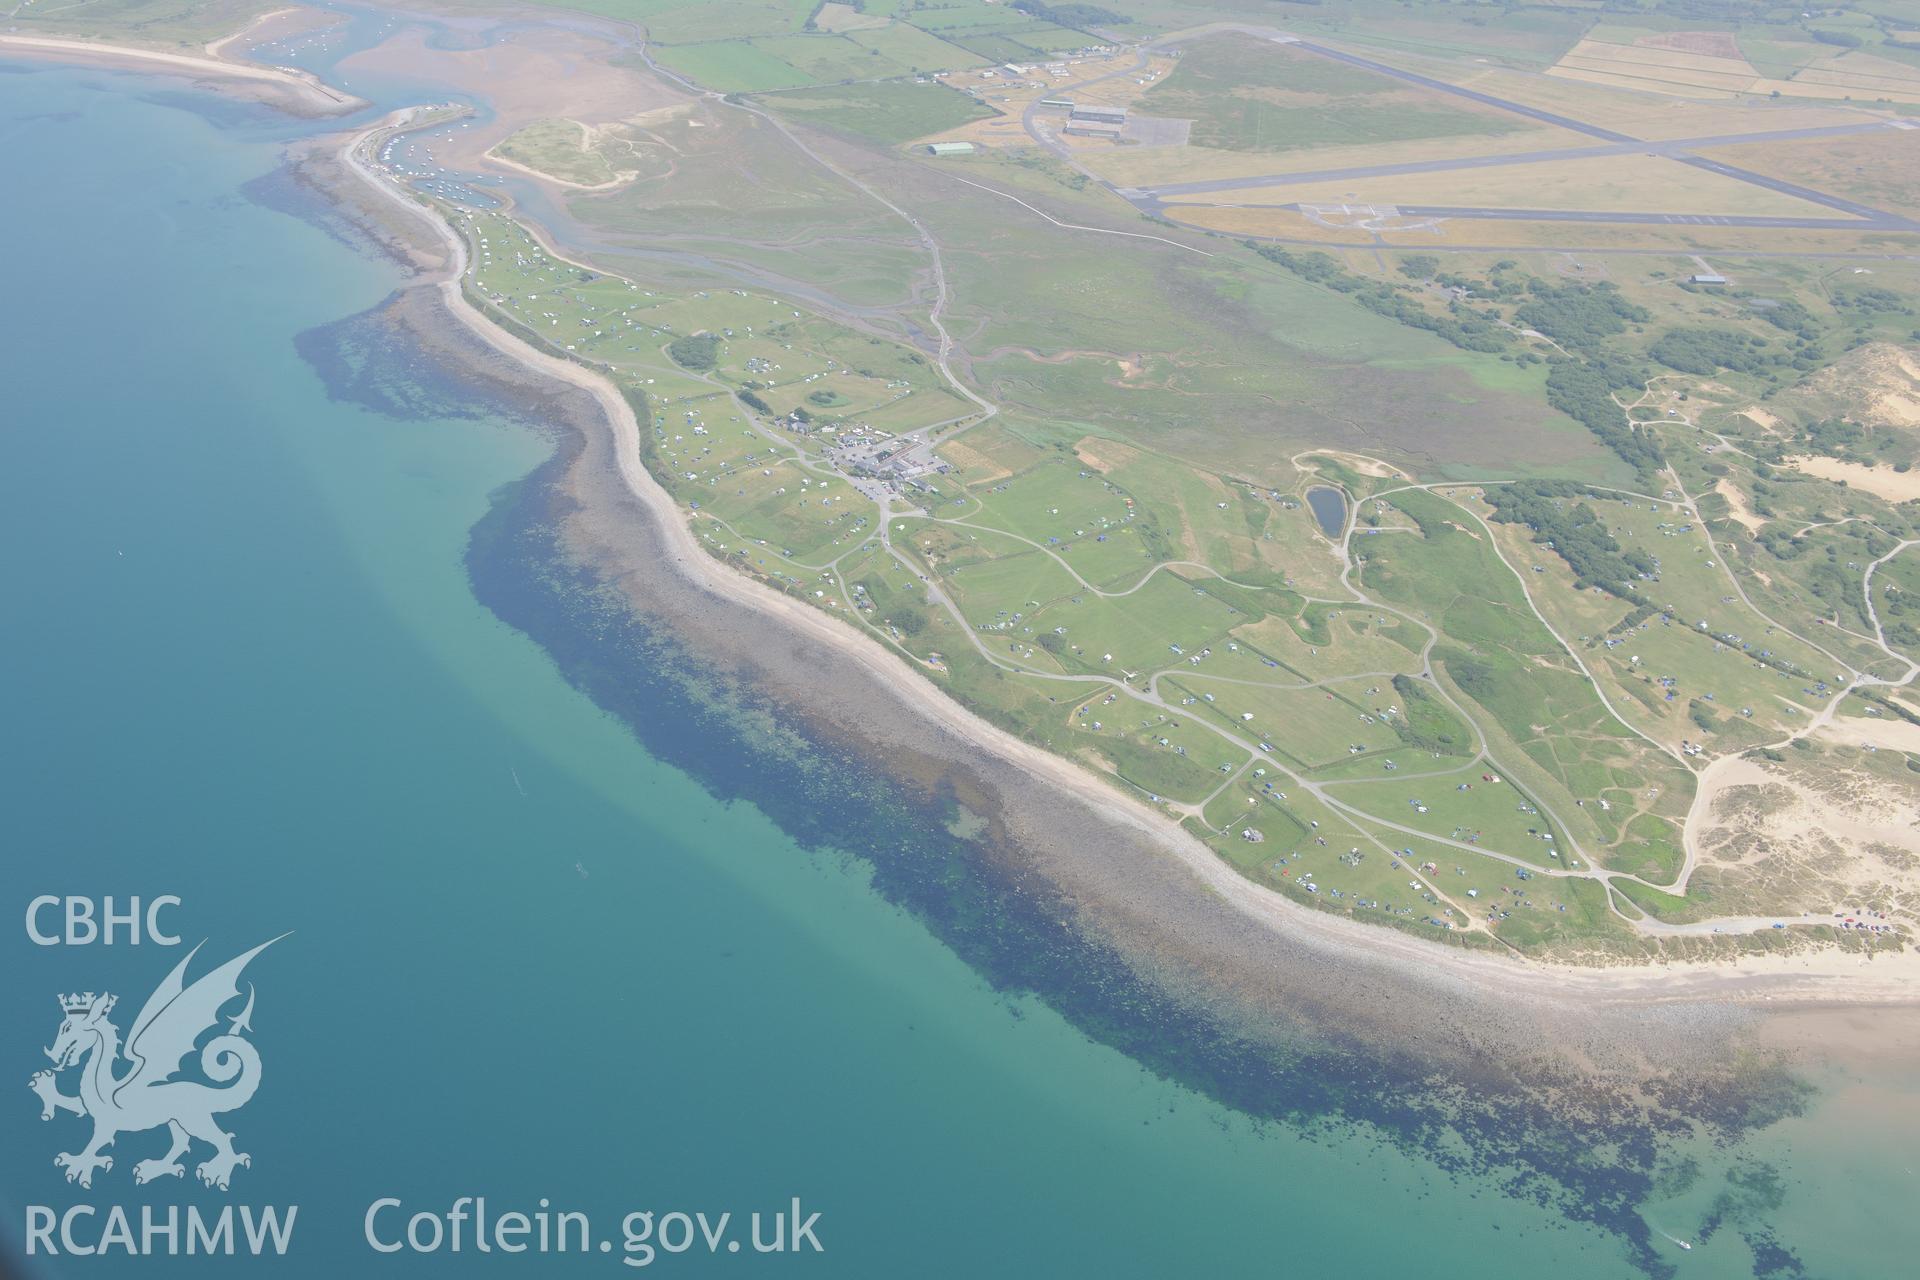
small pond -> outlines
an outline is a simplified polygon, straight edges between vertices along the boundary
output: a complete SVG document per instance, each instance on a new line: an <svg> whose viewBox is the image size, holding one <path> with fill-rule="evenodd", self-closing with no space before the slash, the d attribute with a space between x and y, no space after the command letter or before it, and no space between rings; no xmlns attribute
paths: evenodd
<svg viewBox="0 0 1920 1280"><path fill-rule="evenodd" d="M1344 492L1335 488L1322 486L1309 489L1306 494L1306 499L1319 525L1328 537L1337 540L1342 536L1346 522L1347 507Z"/></svg>

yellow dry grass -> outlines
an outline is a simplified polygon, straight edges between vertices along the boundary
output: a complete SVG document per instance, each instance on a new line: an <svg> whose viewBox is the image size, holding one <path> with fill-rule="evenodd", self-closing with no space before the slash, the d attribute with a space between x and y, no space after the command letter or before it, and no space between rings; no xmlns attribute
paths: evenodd
<svg viewBox="0 0 1920 1280"><path fill-rule="evenodd" d="M1850 89L1859 97L1879 90L1892 89L1910 93L1920 88L1920 69L1863 51L1854 50L1814 61L1792 78L1795 82L1806 81Z"/></svg>
<svg viewBox="0 0 1920 1280"><path fill-rule="evenodd" d="M1075 442L1073 447L1077 457L1087 466L1103 474L1137 461L1141 454L1139 450L1115 440L1088 435Z"/></svg>
<svg viewBox="0 0 1920 1280"><path fill-rule="evenodd" d="M1461 137L1289 151L1282 155L1226 151L1203 147L1121 147L1084 157L1084 163L1100 177L1122 186L1148 187L1178 183L1264 176L1277 173L1374 166L1440 159L1460 159L1580 146L1593 140L1570 130L1542 128L1495 136Z"/></svg>
<svg viewBox="0 0 1920 1280"><path fill-rule="evenodd" d="M967 483L998 482L1014 473L990 456L961 440L952 440L939 445L937 452L964 473Z"/></svg>
<svg viewBox="0 0 1920 1280"><path fill-rule="evenodd" d="M1669 224L1624 224L1489 220L1447 220L1437 230L1381 231L1376 239L1394 248L1484 249L1488 251L1567 250L1627 250L1654 253L1747 252L1821 254L1920 252L1920 235ZM1375 232L1322 226L1289 209L1169 207L1166 214L1178 223L1225 234L1260 236L1340 247L1362 247L1376 243Z"/></svg>
<svg viewBox="0 0 1920 1280"><path fill-rule="evenodd" d="M1886 130L1847 137L1752 143L1705 150L1701 154L1720 161L1857 200L1881 208L1920 217L1920 130Z"/></svg>
<svg viewBox="0 0 1920 1280"><path fill-rule="evenodd" d="M1293 184L1278 188L1244 188L1191 197L1197 203L1424 205L1668 213L1706 215L1832 216L1832 211L1782 193L1771 192L1662 157L1628 154L1510 165L1491 168L1341 179L1333 182Z"/></svg>
<svg viewBox="0 0 1920 1280"><path fill-rule="evenodd" d="M1658 33L1636 37L1632 43L1640 47L1675 50L1728 58L1742 57L1736 38L1732 33L1723 31L1685 31Z"/></svg>
<svg viewBox="0 0 1920 1280"><path fill-rule="evenodd" d="M1250 235L1319 243L1331 246L1358 246L1373 243L1375 238L1372 232L1323 226L1294 211L1285 209L1217 208L1198 206L1180 206L1167 209L1168 217L1181 224L1233 235ZM1444 237L1429 233L1419 233L1405 238L1405 244L1440 244ZM1393 243L1403 243L1397 237Z"/></svg>
<svg viewBox="0 0 1920 1280"><path fill-rule="evenodd" d="M1760 72L1742 57L1729 57L1635 44L1623 44L1584 38L1563 56L1560 63L1585 62L1614 65L1639 73L1669 78L1665 73L1675 71L1690 75L1741 77L1751 80L1760 78Z"/></svg>
<svg viewBox="0 0 1920 1280"><path fill-rule="evenodd" d="M1733 102L1700 102L1672 98L1654 100L1657 106L1626 132L1650 141L1662 141L1752 133L1767 133L1868 123L1885 117L1859 107L1776 102L1748 98Z"/></svg>
<svg viewBox="0 0 1920 1280"><path fill-rule="evenodd" d="M1888 101L1910 105L1920 104L1920 86L1900 91L1856 91L1850 88L1807 81L1761 81L1762 91L1769 92L1777 91L1782 97L1790 98L1831 100L1845 98L1876 101L1883 98Z"/></svg>
<svg viewBox="0 0 1920 1280"><path fill-rule="evenodd" d="M1774 102L1763 99L1702 102L1614 85L1500 69L1482 69L1452 77L1460 86L1601 125L1637 137L1655 141L1750 132L1777 131L1855 123L1877 117L1861 107Z"/></svg>
<svg viewBox="0 0 1920 1280"><path fill-rule="evenodd" d="M1690 96L1729 95L1745 91L1761 78L1760 73L1744 60L1586 39L1577 43L1549 71L1550 75L1651 92Z"/></svg>
<svg viewBox="0 0 1920 1280"><path fill-rule="evenodd" d="M821 5L814 17L814 23L821 30L834 33L840 33L888 26L891 20L883 15L864 13L852 5L829 0Z"/></svg>
<svg viewBox="0 0 1920 1280"><path fill-rule="evenodd" d="M940 141L964 141L983 147L1007 147L1031 145L1033 139L1025 132L1019 113L1012 113L975 119L955 128L915 140L915 145Z"/></svg>
<svg viewBox="0 0 1920 1280"><path fill-rule="evenodd" d="M1672 81L1648 76L1629 75L1597 68L1558 65L1548 70L1549 75L1602 86L1643 92L1684 96L1691 99L1731 101L1737 98L1744 86L1720 87Z"/></svg>

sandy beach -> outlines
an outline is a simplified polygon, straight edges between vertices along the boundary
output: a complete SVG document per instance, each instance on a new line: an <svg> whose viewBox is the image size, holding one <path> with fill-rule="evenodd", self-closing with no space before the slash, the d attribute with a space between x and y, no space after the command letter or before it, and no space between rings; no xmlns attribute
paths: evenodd
<svg viewBox="0 0 1920 1280"><path fill-rule="evenodd" d="M1766 1006L1821 1004L1890 1005L1920 1003L1920 958L1910 953L1864 955L1835 951L1789 955L1746 956L1721 962L1672 962L1588 968L1528 962L1461 950L1305 908L1248 882L1186 832L1067 761L1017 739L967 711L930 680L858 630L715 562L698 543L686 518L640 461L640 426L630 406L610 381L588 368L533 347L476 310L459 286L466 267L464 242L444 221L397 190L363 162L366 141L406 122L393 117L344 143L341 162L374 192L430 230L446 256L434 282L448 310L480 340L521 365L592 395L615 438L620 482L651 514L673 550L667 565L702 588L748 606L775 627L831 645L893 688L903 705L984 752L1127 825L1178 863L1195 885L1266 929L1391 961L1431 979L1441 974L1488 991L1567 1002L1648 1005L1731 1001Z"/></svg>
<svg viewBox="0 0 1920 1280"><path fill-rule="evenodd" d="M58 38L0 33L0 54L47 58L90 66L183 74L303 117L321 117L347 114L368 105L357 97L340 92L313 75L295 68L273 67L227 59L222 53L261 24L286 12L263 15L259 22L209 45L205 56Z"/></svg>

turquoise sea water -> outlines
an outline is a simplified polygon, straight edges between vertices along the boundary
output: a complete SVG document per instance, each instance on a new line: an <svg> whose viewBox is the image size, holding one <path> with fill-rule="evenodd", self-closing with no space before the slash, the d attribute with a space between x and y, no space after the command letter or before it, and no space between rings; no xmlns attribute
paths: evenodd
<svg viewBox="0 0 1920 1280"><path fill-rule="evenodd" d="M283 210L296 195L270 183L288 123L134 76L38 68L0 74L6 395L0 461L0 810L7 826L0 899L0 1238L21 1246L30 1206L300 1206L282 1275L621 1274L620 1217L631 1210L747 1215L803 1203L826 1253L657 1255L664 1271L892 1275L1625 1276L1620 1241L1345 1125L1309 1138L1208 1101L1092 1040L1040 1001L1003 995L870 884L861 862L802 848L751 804L723 804L570 685L548 652L481 605L469 580L469 540L551 451L548 438L437 383L432 366L389 351L381 368L412 409L388 415L333 397L311 361L317 331L380 304L400 275ZM157 946L36 947L20 922L37 894L182 899L165 921L214 962L291 930L252 966L263 1087L227 1124L253 1158L226 1193L176 1179L136 1188L130 1166L165 1145L157 1133L124 1136L90 1191L67 1185L51 1158L84 1140L75 1116L43 1123L24 1084L59 1025L58 991L114 990L122 1029L180 952ZM405 1202L381 1227L472 1195L501 1210L581 1209L610 1255L376 1254L363 1240L362 1215L381 1196ZM269 1274L251 1258L27 1258L31 1275ZM1878 1245L1852 1252L1790 1169L1801 1252L1855 1260L1816 1274L1878 1275ZM1682 1259L1684 1275L1748 1275L1751 1253L1730 1232Z"/></svg>

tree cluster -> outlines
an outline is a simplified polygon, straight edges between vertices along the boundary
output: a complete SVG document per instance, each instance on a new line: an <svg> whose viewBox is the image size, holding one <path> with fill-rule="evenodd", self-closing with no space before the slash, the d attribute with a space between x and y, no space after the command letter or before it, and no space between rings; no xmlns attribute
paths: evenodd
<svg viewBox="0 0 1920 1280"><path fill-rule="evenodd" d="M1495 508L1494 521L1523 524L1532 529L1534 542L1552 549L1573 569L1579 589L1596 586L1619 598L1640 604L1641 598L1631 583L1655 575L1658 565L1650 554L1639 548L1623 549L1588 504L1576 500L1586 491L1573 482L1532 480L1487 488L1487 502Z"/></svg>

